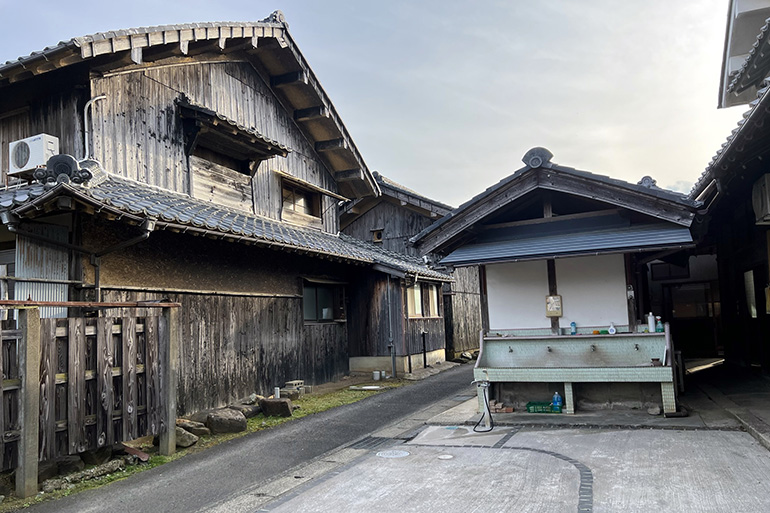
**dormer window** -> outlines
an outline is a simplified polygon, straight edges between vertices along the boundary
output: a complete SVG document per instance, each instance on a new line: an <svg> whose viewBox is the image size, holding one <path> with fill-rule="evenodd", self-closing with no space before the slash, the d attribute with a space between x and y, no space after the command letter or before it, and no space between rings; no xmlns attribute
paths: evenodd
<svg viewBox="0 0 770 513"><path fill-rule="evenodd" d="M276 156L286 157L290 150L286 146L265 137L252 128L245 127L210 109L193 103L187 97L178 99L179 114L183 121L187 156L194 155L230 169L249 175L255 171L258 163Z"/></svg>
<svg viewBox="0 0 770 513"><path fill-rule="evenodd" d="M283 199L282 204L284 213L289 212L303 215L320 219L320 193L311 191L284 180L282 191L282 195Z"/></svg>

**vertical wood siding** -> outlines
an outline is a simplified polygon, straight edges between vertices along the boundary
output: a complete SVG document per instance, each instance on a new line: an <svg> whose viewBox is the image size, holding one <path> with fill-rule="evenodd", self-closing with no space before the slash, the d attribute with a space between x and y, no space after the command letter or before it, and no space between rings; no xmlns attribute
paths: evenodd
<svg viewBox="0 0 770 513"><path fill-rule="evenodd" d="M79 107L83 101L79 93L62 93L45 97L32 103L29 108L8 116L0 116L0 171L2 175L2 183L6 183L9 166L8 143L40 133L46 133L59 138L60 152L74 155L79 158L83 151L81 113Z"/></svg>
<svg viewBox="0 0 770 513"><path fill-rule="evenodd" d="M382 247L389 250L404 254L415 256L420 256L420 252L406 241L430 225L435 220L384 200L362 215L343 230L346 234L359 239L368 241L372 241L372 230L383 229Z"/></svg>
<svg viewBox="0 0 770 513"><path fill-rule="evenodd" d="M276 386L282 386L287 380L304 379L307 384L317 384L338 379L348 372L347 328L344 323L304 325L301 298L272 298L184 294L164 294L113 290L105 292L105 301L135 301L167 297L182 304L179 314L180 324L180 355L178 381L178 414L182 415L231 403L254 392L267 394ZM158 312L147 312L152 316Z"/></svg>
<svg viewBox="0 0 770 513"><path fill-rule="evenodd" d="M94 116L94 154L100 158L108 170L143 182L184 193L191 192L182 131L173 101L183 92L193 101L293 149L287 158L275 157L260 164L252 180L252 186L257 214L279 219L281 204L280 180L272 170L279 170L337 193L336 182L315 154L314 147L297 128L291 117L252 66L244 62L220 62L150 68L139 72L113 75L92 80L93 95L106 94L108 99L96 104ZM333 198L322 198L323 230L331 232L338 231L338 220Z"/></svg>
<svg viewBox="0 0 770 513"><path fill-rule="evenodd" d="M446 340L448 357L452 358L458 353L479 348L479 333L482 329L480 283L478 266L456 268L453 273L455 283L448 283L444 285L444 312L446 327Z"/></svg>

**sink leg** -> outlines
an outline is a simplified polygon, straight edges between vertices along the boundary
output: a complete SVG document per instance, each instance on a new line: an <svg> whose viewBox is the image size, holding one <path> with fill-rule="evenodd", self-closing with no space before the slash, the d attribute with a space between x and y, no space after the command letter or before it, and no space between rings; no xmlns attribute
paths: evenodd
<svg viewBox="0 0 770 513"><path fill-rule="evenodd" d="M485 403L483 387L477 385L478 410L482 415L485 410Z"/></svg>
<svg viewBox="0 0 770 513"><path fill-rule="evenodd" d="M574 401L572 383L570 382L564 382L564 398L565 402L564 413L570 414L574 414Z"/></svg>
<svg viewBox="0 0 770 513"><path fill-rule="evenodd" d="M661 388L663 405L663 409L664 413L676 413L676 402L675 397L674 384L670 382L661 382Z"/></svg>

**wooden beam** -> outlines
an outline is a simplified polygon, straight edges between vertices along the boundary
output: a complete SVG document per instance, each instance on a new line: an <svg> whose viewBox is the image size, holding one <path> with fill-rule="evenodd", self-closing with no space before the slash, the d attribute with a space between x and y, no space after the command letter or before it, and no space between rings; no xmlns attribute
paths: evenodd
<svg viewBox="0 0 770 513"><path fill-rule="evenodd" d="M295 110L293 116L295 121L300 122L304 121L308 121L325 118L329 117L328 109L324 106L317 106L304 109Z"/></svg>
<svg viewBox="0 0 770 513"><path fill-rule="evenodd" d="M22 341L19 345L19 371L22 379L19 396L20 409L18 416L21 426L21 437L18 443L18 466L16 470L16 495L22 498L34 497L38 492L38 454L40 385L39 381L40 371L40 319L39 308L20 311L19 316L19 326L22 332Z"/></svg>
<svg viewBox="0 0 770 513"><path fill-rule="evenodd" d="M270 81L272 87L280 87L299 84L308 84L308 79L307 74L303 71L296 71L272 77Z"/></svg>
<svg viewBox="0 0 770 513"><path fill-rule="evenodd" d="M363 180L364 176L363 170L359 168L354 169L346 170L336 172L334 176L336 181L341 182L346 182L356 180Z"/></svg>
<svg viewBox="0 0 770 513"><path fill-rule="evenodd" d="M329 151L344 150L349 148L346 139L341 138L329 140L316 142L315 147L316 152L324 152Z"/></svg>

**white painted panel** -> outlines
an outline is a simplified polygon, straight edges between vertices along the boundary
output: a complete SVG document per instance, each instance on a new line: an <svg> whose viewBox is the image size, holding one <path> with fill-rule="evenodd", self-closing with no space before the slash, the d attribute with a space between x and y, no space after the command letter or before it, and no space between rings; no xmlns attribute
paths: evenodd
<svg viewBox="0 0 770 513"><path fill-rule="evenodd" d="M562 296L563 316L560 320L560 327L567 327L574 320L578 326L588 326L607 327L611 321L618 325L628 324L628 316L624 259L623 255L602 255L594 256L562 259L556 260L556 277L558 293Z"/></svg>
<svg viewBox="0 0 770 513"><path fill-rule="evenodd" d="M547 271L547 265L545 261L531 261L514 263L492 264L486 266L490 330L496 330L551 327L550 321L545 315L545 298L548 292Z"/></svg>

